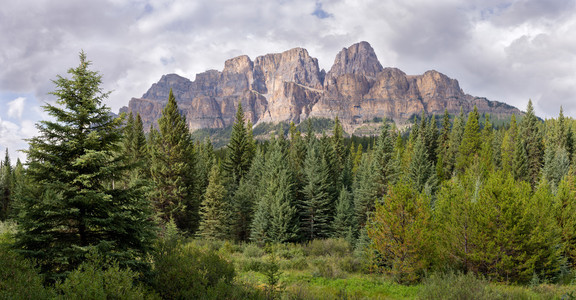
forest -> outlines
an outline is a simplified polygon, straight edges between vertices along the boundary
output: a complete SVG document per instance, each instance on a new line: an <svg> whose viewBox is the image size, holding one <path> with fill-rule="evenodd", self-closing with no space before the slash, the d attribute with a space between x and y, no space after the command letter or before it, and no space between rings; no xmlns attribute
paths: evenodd
<svg viewBox="0 0 576 300"><path fill-rule="evenodd" d="M557 118L540 120L530 101L524 114L494 126L489 115L481 115L476 111L454 115L430 116L423 113L406 129L384 122L379 135L366 137L347 136L337 117L329 130L318 132L309 120L264 140L255 140L251 122L246 121L240 102L227 146L216 149L208 139L194 140L171 92L157 126L145 131L138 115L113 116L103 102L110 94L101 90L102 75L89 69L90 63L81 52L79 66L68 71L70 78L58 76L54 83L57 102L43 108L52 117L37 124L39 135L28 140L27 161L12 163L7 151L0 167L0 299L369 299L392 298L457 299L559 298L576 298L576 191L575 119L564 116L561 107Z"/></svg>

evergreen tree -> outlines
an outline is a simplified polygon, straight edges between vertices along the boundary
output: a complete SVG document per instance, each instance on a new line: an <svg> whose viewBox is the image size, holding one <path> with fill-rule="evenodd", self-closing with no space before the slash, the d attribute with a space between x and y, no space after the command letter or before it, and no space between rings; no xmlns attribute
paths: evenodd
<svg viewBox="0 0 576 300"><path fill-rule="evenodd" d="M450 131L451 127L450 118L447 109L445 109L442 120L442 128L438 138L437 158L436 169L437 176L440 181L449 179L451 174L450 170L448 170L447 162L449 161L450 139Z"/></svg>
<svg viewBox="0 0 576 300"><path fill-rule="evenodd" d="M146 178L147 169L146 166L148 161L147 144L145 135L143 129L142 119L138 113L135 119L131 111L128 115L128 119L124 128L123 141L122 140L123 149L128 161L133 167L127 175L127 177L124 181L124 185L128 185L136 183L139 180Z"/></svg>
<svg viewBox="0 0 576 300"><path fill-rule="evenodd" d="M357 227L355 230L359 230L365 226L369 213L373 211L375 203L380 199L379 192L379 186L376 178L378 175L375 168L377 166L373 163L372 154L363 154L355 179L353 186L354 200L354 211Z"/></svg>
<svg viewBox="0 0 576 300"><path fill-rule="evenodd" d="M558 185L564 176L568 173L570 166L570 159L567 152L565 148L557 146L551 146L546 148L544 158L544 165L542 169L542 174L544 179L549 182L553 191L555 191Z"/></svg>
<svg viewBox="0 0 576 300"><path fill-rule="evenodd" d="M376 145L373 154L373 160L375 175L374 179L377 185L377 196L380 198L386 194L389 185L394 184L398 173L398 163L395 159L394 154L394 138L390 132L389 126L386 124L382 127L381 133L376 142Z"/></svg>
<svg viewBox="0 0 576 300"><path fill-rule="evenodd" d="M576 265L576 187L576 181L574 175L572 174L566 177L559 183L557 194L555 198L554 209L557 224L560 230L563 247L563 255L568 261L568 263L573 269Z"/></svg>
<svg viewBox="0 0 576 300"><path fill-rule="evenodd" d="M530 179L529 174L526 146L526 144L522 138L518 138L516 142L516 146L514 152L514 159L512 165L512 172L516 180L529 182Z"/></svg>
<svg viewBox="0 0 576 300"><path fill-rule="evenodd" d="M462 172L470 165L479 154L481 148L480 135L479 116L477 108L475 106L473 111L469 113L467 122L466 123L462 140L456 160L456 166L459 171Z"/></svg>
<svg viewBox="0 0 576 300"><path fill-rule="evenodd" d="M252 146L253 141L249 140L248 132L245 125L245 118L241 103L239 101L235 121L233 125L230 140L228 146L228 157L224 164L224 168L233 179L236 184L244 177L249 170L254 153Z"/></svg>
<svg viewBox="0 0 576 300"><path fill-rule="evenodd" d="M8 151L7 147L4 160L0 160L0 221L6 220L9 216L12 203L13 191L14 186L13 177L13 172Z"/></svg>
<svg viewBox="0 0 576 300"><path fill-rule="evenodd" d="M380 256L379 266L383 266L385 272L393 276L400 282L414 282L421 277L431 261L432 242L431 237L431 211L428 198L424 195L416 192L407 183L399 183L391 187L390 193L386 196L383 202L376 205L375 212L370 218L367 228L367 232L371 242L371 246Z"/></svg>
<svg viewBox="0 0 576 300"><path fill-rule="evenodd" d="M252 165L248 173L240 182L238 188L233 196L232 203L232 209L234 214L232 218L235 238L240 241L246 241L250 238L254 212L256 204L263 196L264 184L263 176L265 168L265 161L264 154L261 148L258 148L254 157Z"/></svg>
<svg viewBox="0 0 576 300"><path fill-rule="evenodd" d="M347 158L347 153L346 148L344 144L344 132L341 124L338 117L336 117L332 135L331 142L334 154L336 159L335 162L337 165L337 170L342 171L344 167L345 162Z"/></svg>
<svg viewBox="0 0 576 300"><path fill-rule="evenodd" d="M535 115L531 100L528 103L526 114L520 123L519 134L525 142L525 144L527 159L528 179L532 186L535 187L538 181L543 161L543 143L541 133L539 126L540 121L538 119Z"/></svg>
<svg viewBox="0 0 576 300"><path fill-rule="evenodd" d="M417 139L414 148L408 171L408 177L412 183L414 189L418 192L423 192L427 187L431 192L435 191L437 180L433 163L429 160L427 151L426 150L423 137Z"/></svg>
<svg viewBox="0 0 576 300"><path fill-rule="evenodd" d="M339 238L346 238L350 241L353 235L355 222L354 213L354 205L351 193L344 187L340 190L340 194L336 204L336 212L332 226L332 237Z"/></svg>
<svg viewBox="0 0 576 300"><path fill-rule="evenodd" d="M195 170L196 159L192 140L186 122L185 117L180 114L174 95L170 92L167 105L163 110L158 123L160 131L152 130L150 137L149 150L151 157L151 176L155 186L151 194L152 201L158 215L163 222L169 222L172 218L180 230L193 233L197 230L199 222L198 210L200 198L197 194L197 182Z"/></svg>
<svg viewBox="0 0 576 300"><path fill-rule="evenodd" d="M305 240L310 240L328 237L330 233L330 224L333 218L333 211L331 195L331 187L330 170L327 164L322 158L316 142L308 147L308 151L304 165L304 175L305 179L302 193L303 197L299 209L300 213L301 227L300 231Z"/></svg>
<svg viewBox="0 0 576 300"><path fill-rule="evenodd" d="M283 147L284 143L281 139L277 139L273 144L266 161L262 179L262 195L256 205L251 231L251 239L260 244L264 243L273 242L273 243L294 241L298 235L298 214L294 197L294 184L293 177L286 163L286 154Z"/></svg>
<svg viewBox="0 0 576 300"><path fill-rule="evenodd" d="M445 176L451 177L453 175L456 164L456 160L459 155L459 151L462 141L464 133L465 125L462 107L459 114L455 119L450 135L449 148L448 154L444 162L444 172Z"/></svg>
<svg viewBox="0 0 576 300"><path fill-rule="evenodd" d="M501 148L501 159L502 169L507 172L512 172L513 168L513 164L515 156L515 151L517 143L518 135L517 137L518 132L516 118L517 117L513 114L511 118L510 125L509 129L506 132L503 137Z"/></svg>
<svg viewBox="0 0 576 300"><path fill-rule="evenodd" d="M109 95L101 90L101 76L88 68L90 63L82 51L79 66L68 71L73 78L69 79L58 76L54 82L57 88L52 94L58 98L57 105L46 104L44 110L53 117L53 121L41 121L37 126L40 135L29 140L27 176L33 181L19 192L19 203L18 230L15 247L27 257L35 259L41 266L41 271L48 274L50 279L54 279L54 275L67 273L77 267L90 249L95 249L119 262L123 266L129 266L134 270L142 269L146 264L146 255L152 244L153 228L147 203L140 189L130 187L116 188L111 182L119 180L129 166L120 152L121 130L121 119L111 117L110 109L101 103Z"/></svg>
<svg viewBox="0 0 576 300"><path fill-rule="evenodd" d="M209 181L203 201L200 207L200 216L199 235L204 239L211 239L222 240L229 237L230 227L228 223L230 220L230 211L229 204L226 198L226 190L223 184L222 177L219 164L215 163L214 162L210 172Z"/></svg>

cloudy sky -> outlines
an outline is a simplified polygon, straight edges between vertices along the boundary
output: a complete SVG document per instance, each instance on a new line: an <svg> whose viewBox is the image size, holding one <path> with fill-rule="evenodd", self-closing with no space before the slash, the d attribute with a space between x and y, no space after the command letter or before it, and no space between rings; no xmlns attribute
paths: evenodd
<svg viewBox="0 0 576 300"><path fill-rule="evenodd" d="M14 152L27 146L22 140L36 134L34 123L46 117L40 106L53 99L47 94L54 89L52 80L78 64L78 53L83 49L93 63L93 69L103 74L104 90L114 90L106 103L115 111L127 104L131 97L139 97L164 74L176 73L194 80L195 74L211 69L223 69L225 59L244 54L253 58L263 54L280 52L296 47L306 48L312 56L318 58L321 68L329 69L338 51L356 42L369 41L383 66L400 68L408 74L422 74L427 70L434 69L458 80L465 93L505 102L525 110L528 99L532 99L538 115L544 118L557 116L561 104L566 115L576 117L576 0L433 0L192 0L19 0L3 2L0 8L0 152L8 147L14 160L25 155Z"/></svg>

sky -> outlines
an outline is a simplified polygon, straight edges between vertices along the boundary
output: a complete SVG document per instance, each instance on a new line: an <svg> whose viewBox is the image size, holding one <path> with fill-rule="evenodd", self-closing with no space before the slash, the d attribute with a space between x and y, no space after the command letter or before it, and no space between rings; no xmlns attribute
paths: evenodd
<svg viewBox="0 0 576 300"><path fill-rule="evenodd" d="M80 51L85 51L94 69L103 76L103 90L113 92L105 102L115 113L133 97L141 97L163 74L176 73L194 81L195 74L211 69L222 70L226 59L246 54L252 58L269 53L277 53L297 47L306 48L311 56L318 58L320 67L329 70L337 53L343 48L361 41L370 42L383 67L396 67L411 75L421 74L428 70L436 70L458 80L462 89L469 94L507 103L524 110L530 98L533 102L537 115L543 118L557 117L561 105L566 116L576 117L576 0L409 0L83 0L19 0L3 2L0 8L0 151L2 157L7 146L13 162L18 158L25 159L25 154L16 150L28 148L23 139L38 135L34 124L48 117L41 107L56 100L49 93L55 89L53 82L57 75L67 76L67 70L78 65Z"/></svg>

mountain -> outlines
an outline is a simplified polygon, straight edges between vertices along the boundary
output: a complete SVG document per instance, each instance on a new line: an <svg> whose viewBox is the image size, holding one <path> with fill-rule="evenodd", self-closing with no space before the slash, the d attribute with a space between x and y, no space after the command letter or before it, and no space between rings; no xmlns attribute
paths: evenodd
<svg viewBox="0 0 576 300"><path fill-rule="evenodd" d="M127 106L120 111L139 112L146 127L156 123L167 100L171 87L191 130L206 128L225 128L233 123L238 103L241 102L246 116L253 124L287 122L299 123L309 117L330 118L339 117L348 133L352 133L375 120L390 119L403 126L415 115L419 115L423 110L428 114L442 114L446 108L450 114L458 114L461 107L466 114L476 105L480 113L488 113L497 119L521 113L518 109L507 104L465 94L460 87L458 81L434 70L428 71L421 75L407 75L397 68L385 68L380 64L372 46L364 41L342 49L337 55L333 65L327 73L319 69L318 60L310 56L304 48L296 48L280 53L259 56L253 61L247 56L241 56L227 60L222 71L212 70L197 74L194 81L175 74L164 75L140 98L132 98Z"/></svg>

